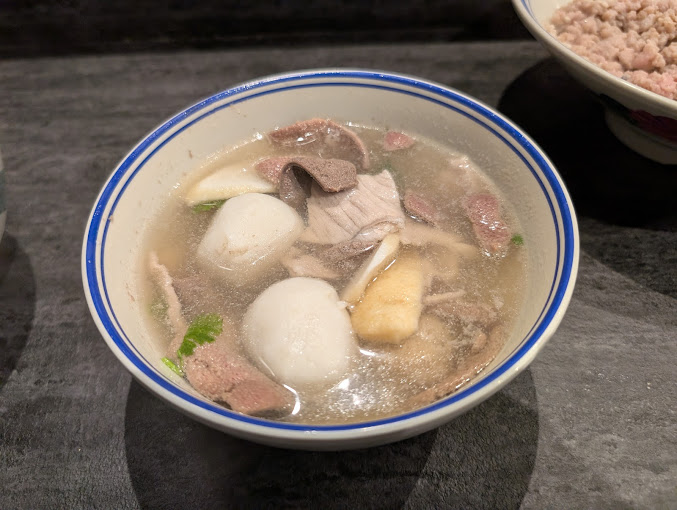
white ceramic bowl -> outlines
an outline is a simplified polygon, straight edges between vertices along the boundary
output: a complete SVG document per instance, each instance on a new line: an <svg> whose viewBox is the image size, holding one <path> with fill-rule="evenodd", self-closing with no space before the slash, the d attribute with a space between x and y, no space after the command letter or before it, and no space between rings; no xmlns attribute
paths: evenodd
<svg viewBox="0 0 677 510"><path fill-rule="evenodd" d="M569 0L511 0L518 15L526 27L534 36L573 76L597 95L605 106L605 118L610 129L619 140L638 153L655 161L666 164L677 164L677 102L628 82L609 73L576 54L548 32L545 28L557 8L567 3Z"/></svg>
<svg viewBox="0 0 677 510"><path fill-rule="evenodd" d="M377 71L331 69L288 73L249 82L207 98L166 121L146 137L122 161L105 184L94 205L85 234L82 255L83 285L93 318L109 347L133 376L162 399L201 422L231 434L265 444L302 449L347 449L383 444L425 432L461 414L495 393L528 366L558 327L572 294L578 263L578 228L570 198L557 172L542 151L512 123L493 110L460 92L416 78ZM162 350L150 338L138 306L139 247L148 220L154 215L173 186L203 158L225 146L252 139L255 135L300 120L317 116L369 125L385 125L454 145L471 156L486 171L515 206L528 248L529 279L527 301L507 344L489 370L462 391L425 408L396 417L351 425L329 426L308 426L274 422L236 414L202 397L161 363Z"/></svg>

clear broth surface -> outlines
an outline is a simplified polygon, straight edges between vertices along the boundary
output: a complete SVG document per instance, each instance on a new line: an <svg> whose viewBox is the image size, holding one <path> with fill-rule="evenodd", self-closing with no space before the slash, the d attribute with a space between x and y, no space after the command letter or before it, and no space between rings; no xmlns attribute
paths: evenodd
<svg viewBox="0 0 677 510"><path fill-rule="evenodd" d="M452 377L469 354L477 329L457 320L446 320L424 311L421 320L421 331L414 336L433 346L422 350L408 338L401 346L385 346L366 343L358 339L360 349L352 362L353 370L337 383L293 389L298 399L293 413L276 419L280 421L310 424L337 424L377 419L412 410L407 401L446 378ZM151 251L155 251L174 279L202 280L210 291L194 297L182 310L187 321L201 314L216 313L222 316L235 335L239 334L240 322L247 308L262 291L275 282L290 277L281 264L265 279L247 288L213 281L196 262L195 251L215 212L195 212L183 201L183 196L193 183L226 165L238 162L253 162L266 157L292 155L316 155L301 147L287 148L274 145L263 135L254 140L214 154L176 186L165 205L148 227L142 254L144 262ZM381 144L385 133L383 129L350 126L369 148L371 163L369 174L378 174L384 169L390 170L402 198L405 189L415 191L442 208L443 218L438 227L461 237L466 244L479 245L462 205L470 177L474 187L473 192L486 191L499 197L504 218L515 234L521 233L511 206L505 201L488 177L470 161L449 147L442 147L414 135L417 143L409 149L390 152L384 151ZM465 291L464 299L488 304L498 312L497 322L504 331L509 331L522 303L526 280L526 247L511 244L505 256L493 257L486 254L470 259L450 257L444 249L433 247L418 250L421 256L437 267L458 264L458 276L449 283L432 283L431 294L457 290ZM158 290L145 271L142 283L142 302L152 330L161 348L166 348L172 337L170 327L158 318ZM330 282L340 292L351 276Z"/></svg>

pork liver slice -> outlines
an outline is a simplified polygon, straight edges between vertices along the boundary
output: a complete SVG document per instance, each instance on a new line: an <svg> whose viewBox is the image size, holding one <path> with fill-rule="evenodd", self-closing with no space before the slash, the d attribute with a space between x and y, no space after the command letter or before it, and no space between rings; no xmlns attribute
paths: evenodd
<svg viewBox="0 0 677 510"><path fill-rule="evenodd" d="M468 196L465 201L465 210L472 224L473 230L482 248L492 255L502 255L507 250L511 235L510 231L500 212L500 204L496 196L486 193L479 193Z"/></svg>
<svg viewBox="0 0 677 510"><path fill-rule="evenodd" d="M293 407L295 400L292 393L263 374L232 346L230 341L219 337L215 342L197 347L192 355L185 358L184 371L188 380L197 391L216 402L225 402L236 412L252 415L287 412Z"/></svg>
<svg viewBox="0 0 677 510"><path fill-rule="evenodd" d="M349 129L331 120L318 118L308 119L270 132L267 137L274 143L289 147L305 147L325 158L334 158L343 159L353 162L360 170L367 170L370 165L368 150L358 135Z"/></svg>

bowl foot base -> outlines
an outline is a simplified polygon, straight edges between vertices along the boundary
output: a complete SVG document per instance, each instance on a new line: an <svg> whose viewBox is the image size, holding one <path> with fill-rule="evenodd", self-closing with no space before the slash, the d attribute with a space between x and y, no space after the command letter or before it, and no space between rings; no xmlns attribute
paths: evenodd
<svg viewBox="0 0 677 510"><path fill-rule="evenodd" d="M634 151L650 159L659 163L673 165L677 164L677 145L661 139L645 132L633 125L617 113L609 109L605 109L605 120L611 132L624 144Z"/></svg>

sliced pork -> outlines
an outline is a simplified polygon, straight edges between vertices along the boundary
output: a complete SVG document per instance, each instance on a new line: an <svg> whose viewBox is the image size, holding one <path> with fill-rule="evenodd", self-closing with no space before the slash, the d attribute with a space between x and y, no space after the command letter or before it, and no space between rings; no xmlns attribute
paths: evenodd
<svg viewBox="0 0 677 510"><path fill-rule="evenodd" d="M479 351L471 348L471 355L464 359L451 376L407 400L404 406L423 406L432 403L453 393L469 382L486 369L499 353L504 343L504 330L500 327L495 327L488 335L478 336L476 341L483 342L483 348Z"/></svg>
<svg viewBox="0 0 677 510"><path fill-rule="evenodd" d="M364 232L364 237L360 234L350 240L335 244L317 252L318 256L327 262L338 263L363 256L372 250L377 245L379 241L375 239L374 230Z"/></svg>
<svg viewBox="0 0 677 510"><path fill-rule="evenodd" d="M313 118L278 129L268 133L268 137L273 143L289 147L303 147L312 151L321 157L343 159L353 162L359 169L366 170L370 166L368 150L360 138L351 130L331 120L317 118Z"/></svg>
<svg viewBox="0 0 677 510"><path fill-rule="evenodd" d="M352 189L336 193L327 193L314 184L312 188L311 195L307 201L308 213L308 226L300 240L312 243L330 245L347 242L357 238L363 243L376 243L389 233L397 231L403 227L405 218L400 203L399 194L391 174L385 170L377 175L357 175L358 185Z"/></svg>
<svg viewBox="0 0 677 510"><path fill-rule="evenodd" d="M219 337L215 342L197 347L192 355L185 358L183 369L188 380L197 391L214 401L226 403L235 411L250 415L274 414L286 414L293 408L295 401L293 393L268 378L250 363L232 344L232 340Z"/></svg>
<svg viewBox="0 0 677 510"><path fill-rule="evenodd" d="M163 299L167 306L167 311L166 322L171 328L174 336L169 345L168 351L171 358L175 359L176 355L176 351L181 342L187 326L186 322L183 316L181 304L174 288L174 282L166 267L160 263L156 252L150 252L148 262L149 271L154 281L160 290Z"/></svg>

